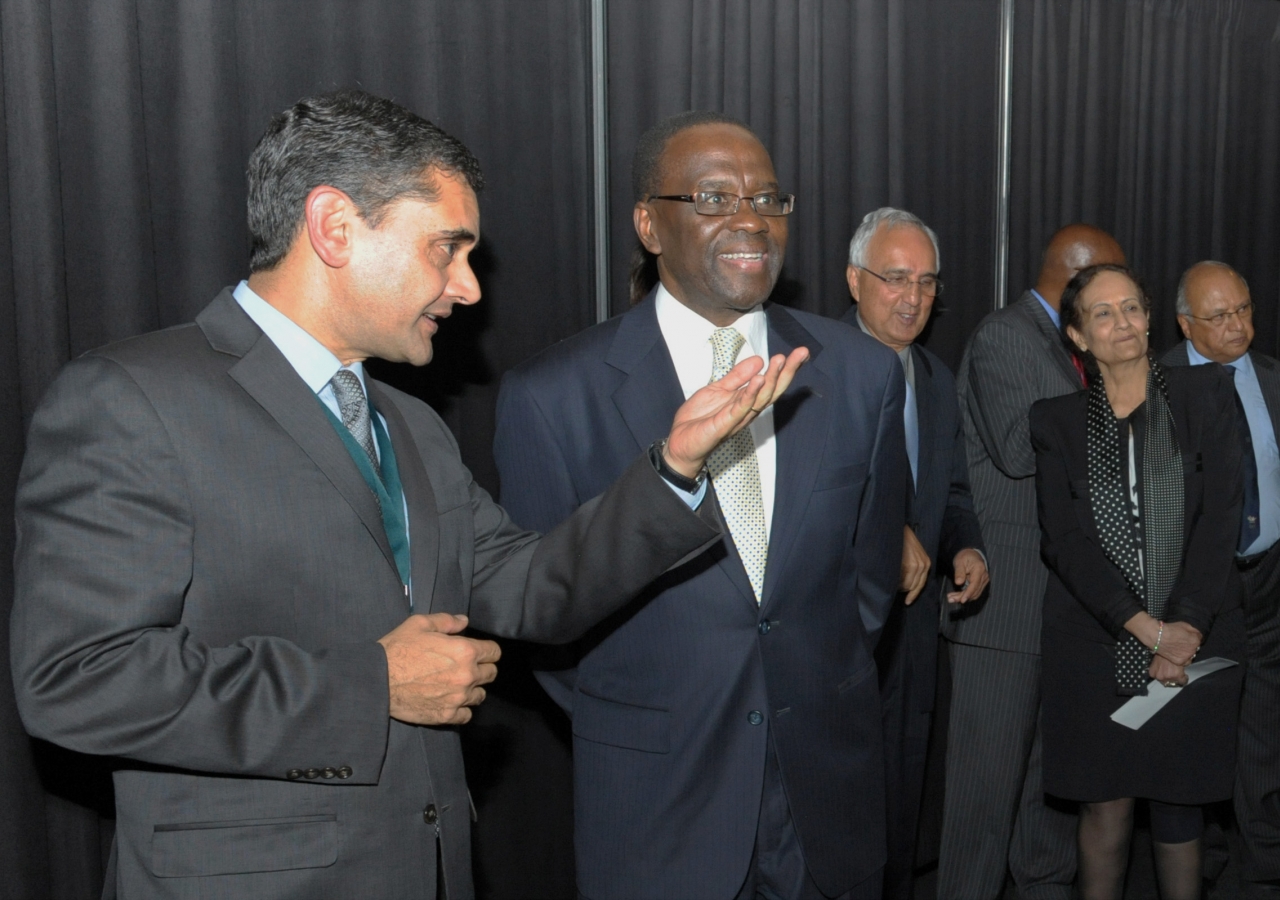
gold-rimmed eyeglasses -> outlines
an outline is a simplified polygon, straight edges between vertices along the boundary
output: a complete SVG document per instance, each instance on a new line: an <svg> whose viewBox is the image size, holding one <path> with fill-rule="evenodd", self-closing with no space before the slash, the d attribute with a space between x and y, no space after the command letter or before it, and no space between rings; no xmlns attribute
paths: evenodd
<svg viewBox="0 0 1280 900"><path fill-rule="evenodd" d="M1188 318L1209 323L1212 327L1217 328L1223 327L1229 318L1236 316L1243 325L1251 321L1253 306L1252 302L1248 302L1233 310L1223 311L1210 316L1196 316L1189 314L1181 314Z"/></svg>

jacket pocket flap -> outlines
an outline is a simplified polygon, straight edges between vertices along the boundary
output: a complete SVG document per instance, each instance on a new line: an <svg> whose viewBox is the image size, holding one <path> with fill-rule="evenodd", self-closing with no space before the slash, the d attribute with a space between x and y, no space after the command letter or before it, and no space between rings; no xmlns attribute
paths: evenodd
<svg viewBox="0 0 1280 900"><path fill-rule="evenodd" d="M613 746L655 753L668 753L670 748L670 714L667 710L645 707L604 699L579 691L573 700L572 729L575 736L588 740Z"/></svg>
<svg viewBox="0 0 1280 900"><path fill-rule="evenodd" d="M158 877L192 877L326 867L335 863L337 858L338 834L336 815L329 814L283 818L156 825L154 829L151 850L151 872Z"/></svg>

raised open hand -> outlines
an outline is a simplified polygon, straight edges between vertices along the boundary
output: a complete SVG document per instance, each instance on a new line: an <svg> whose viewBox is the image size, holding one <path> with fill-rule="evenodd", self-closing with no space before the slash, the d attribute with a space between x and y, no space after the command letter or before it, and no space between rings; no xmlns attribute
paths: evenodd
<svg viewBox="0 0 1280 900"><path fill-rule="evenodd" d="M762 373L763 360L759 357L752 357L740 362L722 378L698 390L677 410L664 451L667 466L692 479L700 471L712 450L728 437L750 424L753 419L786 391L798 370L809 358L808 348L798 347L784 358L780 353L772 357L767 368Z"/></svg>

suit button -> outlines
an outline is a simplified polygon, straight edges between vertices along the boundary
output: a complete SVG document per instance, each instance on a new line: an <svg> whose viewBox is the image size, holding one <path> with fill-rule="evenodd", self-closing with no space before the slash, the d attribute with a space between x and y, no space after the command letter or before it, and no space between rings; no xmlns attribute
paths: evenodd
<svg viewBox="0 0 1280 900"><path fill-rule="evenodd" d="M345 779L350 778L353 774L353 770L347 766L342 766L337 771L337 777L340 779Z"/></svg>
<svg viewBox="0 0 1280 900"><path fill-rule="evenodd" d="M752 710L748 716L748 720L751 725L757 726L763 723L764 718L761 712L757 710Z"/></svg>
<svg viewBox="0 0 1280 900"><path fill-rule="evenodd" d="M332 767L327 767L322 770L322 777L326 779L330 779L334 778L337 774L337 770Z"/></svg>
<svg viewBox="0 0 1280 900"><path fill-rule="evenodd" d="M317 778L320 774L320 770L315 768L310 768L305 771L304 775L308 779L313 779Z"/></svg>
<svg viewBox="0 0 1280 900"><path fill-rule="evenodd" d="M297 780L303 777L302 769L289 769L285 777L290 780Z"/></svg>
<svg viewBox="0 0 1280 900"><path fill-rule="evenodd" d="M433 825L437 823L438 819L438 814L436 806L434 804L430 804L423 810L423 819L425 823Z"/></svg>
<svg viewBox="0 0 1280 900"><path fill-rule="evenodd" d="M767 634L771 631L772 623L767 619L763 619L758 626L758 630L761 635Z"/></svg>

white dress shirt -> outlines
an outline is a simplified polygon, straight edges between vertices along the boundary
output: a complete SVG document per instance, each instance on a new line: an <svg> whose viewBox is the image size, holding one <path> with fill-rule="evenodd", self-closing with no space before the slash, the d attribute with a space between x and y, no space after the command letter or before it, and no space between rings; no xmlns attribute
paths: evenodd
<svg viewBox="0 0 1280 900"><path fill-rule="evenodd" d="M710 382L713 366L713 352L710 338L718 327L681 303L660 284L656 293L656 311L659 327L674 365L685 399ZM774 433L773 407L769 406L749 426L756 449L766 533L770 535L776 486L776 445ZM737 320L732 326L746 339L735 362L759 355L767 362L769 356L766 317L762 308L758 307Z"/></svg>

